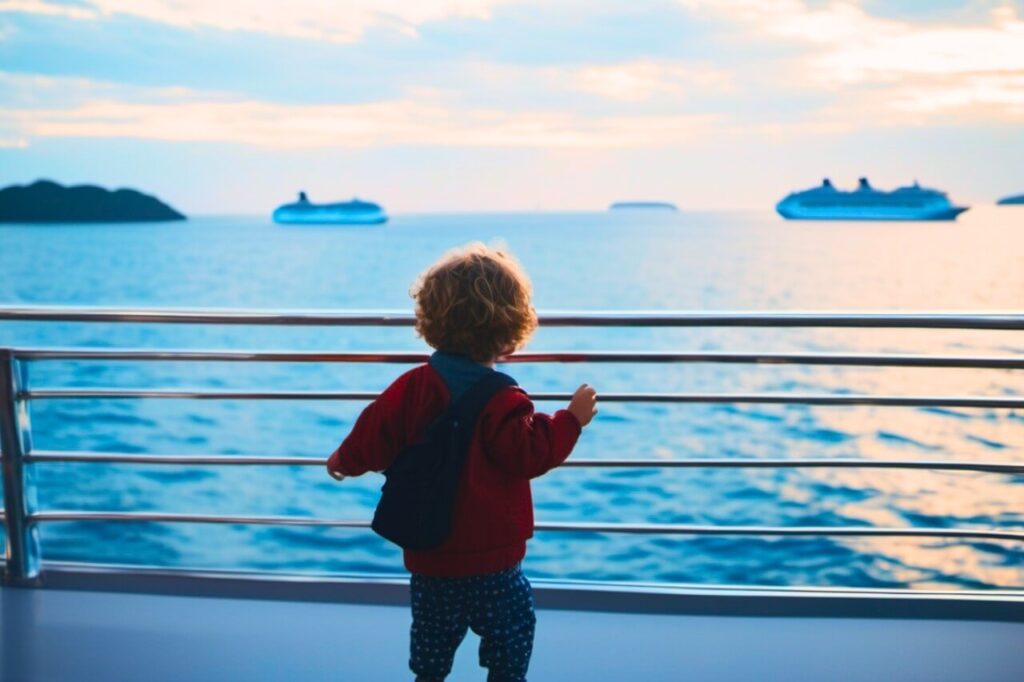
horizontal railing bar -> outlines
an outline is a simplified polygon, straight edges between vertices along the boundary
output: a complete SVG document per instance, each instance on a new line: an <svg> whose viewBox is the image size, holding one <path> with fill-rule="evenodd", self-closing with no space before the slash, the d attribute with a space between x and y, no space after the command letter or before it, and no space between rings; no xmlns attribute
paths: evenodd
<svg viewBox="0 0 1024 682"><path fill-rule="evenodd" d="M846 527L785 527L692 525L680 524L641 524L565 522L561 523L537 523L534 528L539 531L573 532L620 533L629 534L714 535L803 536L890 537L933 537L993 539L1024 542L1024 531L1004 531L977 529L915 528Z"/></svg>
<svg viewBox="0 0 1024 682"><path fill-rule="evenodd" d="M636 403L799 404L803 405L939 407L1024 408L1024 397L960 397L892 396L812 394L642 393L600 393L599 397L602 402ZM33 389L19 392L17 398L23 399L130 398L225 400L373 400L379 396L379 392L369 391L234 391L191 389L140 389L75 388L71 389ZM568 401L573 395L568 393L532 393L531 398L537 401Z"/></svg>
<svg viewBox="0 0 1024 682"><path fill-rule="evenodd" d="M406 311L278 311L211 309L144 309L34 306L36 307L0 307L0 321L46 321L189 324L312 326L361 326L404 327L413 326L414 315Z"/></svg>
<svg viewBox="0 0 1024 682"><path fill-rule="evenodd" d="M717 526L709 525L631 523L542 522L534 525L537 531L643 534L698 535L814 536L974 538L1024 542L1024 531L1009 531L978 529L923 528L834 527ZM366 520L342 520L302 517L276 516L230 516L151 512L64 511L40 511L28 515L29 523L99 521L197 523L240 525L306 526L321 527L370 528L370 522Z"/></svg>
<svg viewBox="0 0 1024 682"><path fill-rule="evenodd" d="M538 578L537 582L549 587L558 586L568 589L598 590L603 592L612 589L623 588L634 594L639 589L647 593L656 592L660 595L699 592L713 593L717 596L736 595L744 598L768 591L775 597L832 596L856 598L908 598L915 600L936 598L955 601L970 599L993 603L1009 599L1024 600L1024 588L964 589L946 590L938 588L906 589L894 588L810 586L766 586L734 584L679 583ZM409 581L393 574L372 573L318 574L311 575L281 572L259 571L254 572L234 569L194 569L152 564L127 564L86 561L47 560L43 562L43 570L51 576L58 574L65 578L70 573L123 577L154 576L159 578L234 579L249 581L310 584L319 585L344 583L362 586L373 584L405 585Z"/></svg>
<svg viewBox="0 0 1024 682"><path fill-rule="evenodd" d="M805 311L782 312L670 311L551 311L539 315L541 326L634 327L822 327L981 329L1024 330L1024 312L1014 311L982 312L866 312L848 313ZM412 326L415 317L407 311L287 311L220 309L152 309L33 306L0 306L0 321L68 321L93 322L340 326Z"/></svg>
<svg viewBox="0 0 1024 682"><path fill-rule="evenodd" d="M570 351L521 352L501 359L502 363L546 363L550 362L573 363L690 363L808 365L894 367L1024 369L1024 357L940 356L889 354L691 352ZM358 363L388 363L409 364L426 362L430 356L426 353L391 351L367 352L287 351L250 351L46 348L27 348L12 350L14 357L21 360L89 360L273 362Z"/></svg>
<svg viewBox="0 0 1024 682"><path fill-rule="evenodd" d="M30 523L92 521L158 522L242 525L311 526L359 528L370 528L370 522L363 520L345 520L280 516L238 516L143 512L51 511L41 511L30 514L27 518Z"/></svg>
<svg viewBox="0 0 1024 682"><path fill-rule="evenodd" d="M36 463L56 462L177 465L229 465L260 465L325 466L327 457L275 456L251 455L182 455L176 454L164 455L121 453L106 453L63 451L37 451L32 452L24 457L25 461Z"/></svg>
<svg viewBox="0 0 1024 682"><path fill-rule="evenodd" d="M1014 462L918 460L877 460L858 458L811 458L793 459L771 458L756 459L746 458L700 458L676 460L652 459L614 459L572 458L563 463L560 467L581 468L872 468L947 471L969 471L1013 474L1024 473L1024 462ZM173 455L60 451L34 451L24 457L25 461L42 463L49 462L141 464L174 465L260 465L325 466L326 457L242 455Z"/></svg>
<svg viewBox="0 0 1024 682"><path fill-rule="evenodd" d="M1024 462L1017 463L927 460L876 460L860 458L807 458L795 459L769 458L757 459L697 458L686 460L636 459L614 459L608 460L579 458L567 460L559 467L602 468L861 468L904 469L939 471L969 471L1012 474L1024 473Z"/></svg>
<svg viewBox="0 0 1024 682"><path fill-rule="evenodd" d="M166 350L134 349L50 348L18 348L11 351L18 360L84 360L191 361L333 363L384 363L409 364L426 362L430 358L430 353L397 351L355 352L312 351L222 350L192 350L170 349ZM506 358L502 360L519 362L518 358Z"/></svg>
<svg viewBox="0 0 1024 682"><path fill-rule="evenodd" d="M232 399L243 400L372 400L379 396L379 392L367 391L223 391L196 389L119 389L98 388L94 389L32 389L18 393L19 399L119 398L192 399L209 400Z"/></svg>

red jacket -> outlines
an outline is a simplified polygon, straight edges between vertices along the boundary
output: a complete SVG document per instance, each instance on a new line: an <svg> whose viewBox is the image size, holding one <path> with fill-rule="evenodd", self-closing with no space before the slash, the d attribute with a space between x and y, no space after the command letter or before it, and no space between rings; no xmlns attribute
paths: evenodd
<svg viewBox="0 0 1024 682"><path fill-rule="evenodd" d="M533 535L533 507L529 480L561 464L569 455L581 431L579 422L568 410L559 410L552 416L535 413L533 404L522 389L511 387L500 390L485 407L477 423L463 471L456 500L451 535L442 546L429 550L404 552L405 566L410 572L434 576L459 577L500 571L513 565L525 556L526 540ZM400 450L422 434L430 422L440 414L449 402L449 392L442 378L428 363L404 373L362 412L350 434L327 460L328 470L354 476L386 469Z"/></svg>

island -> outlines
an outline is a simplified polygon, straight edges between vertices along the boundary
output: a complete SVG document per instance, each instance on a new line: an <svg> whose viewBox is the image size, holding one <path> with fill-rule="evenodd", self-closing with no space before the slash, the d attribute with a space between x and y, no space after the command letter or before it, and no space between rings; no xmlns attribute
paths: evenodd
<svg viewBox="0 0 1024 682"><path fill-rule="evenodd" d="M669 202L653 201L620 201L610 205L609 210L639 209L644 210L662 210L674 212L678 210L675 204Z"/></svg>
<svg viewBox="0 0 1024 682"><path fill-rule="evenodd" d="M1024 193L1019 195L1010 196L1000 199L997 203L997 205L1024 205Z"/></svg>
<svg viewBox="0 0 1024 682"><path fill-rule="evenodd" d="M11 223L88 223L176 221L187 219L184 215L152 196L130 189L120 189L113 191L92 185L66 186L47 180L40 180L26 186L13 185L0 190L0 222Z"/></svg>

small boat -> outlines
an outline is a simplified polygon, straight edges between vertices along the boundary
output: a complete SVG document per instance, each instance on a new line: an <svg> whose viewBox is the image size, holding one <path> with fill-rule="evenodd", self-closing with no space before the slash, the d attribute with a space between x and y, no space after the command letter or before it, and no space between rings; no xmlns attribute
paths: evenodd
<svg viewBox="0 0 1024 682"><path fill-rule="evenodd" d="M624 201L620 202L616 202L610 205L609 210L661 210L674 212L678 211L677 206L669 202L651 201Z"/></svg>
<svg viewBox="0 0 1024 682"><path fill-rule="evenodd" d="M823 220L850 220L923 221L952 220L969 208L954 206L945 193L934 189L922 188L918 183L886 192L873 188L866 178L860 178L858 188L852 191L837 190L827 177L820 186L808 190L793 192L777 204L776 211L786 219Z"/></svg>
<svg viewBox="0 0 1024 682"><path fill-rule="evenodd" d="M1021 195L1008 196L1001 199L997 202L997 205L1024 205L1024 194L1019 194Z"/></svg>
<svg viewBox="0 0 1024 682"><path fill-rule="evenodd" d="M353 198L352 201L326 204L315 204L310 202L305 192L300 192L297 202L282 205L273 211L273 220L278 223L287 224L340 224L363 225L381 224L387 222L388 217L382 208L377 204Z"/></svg>

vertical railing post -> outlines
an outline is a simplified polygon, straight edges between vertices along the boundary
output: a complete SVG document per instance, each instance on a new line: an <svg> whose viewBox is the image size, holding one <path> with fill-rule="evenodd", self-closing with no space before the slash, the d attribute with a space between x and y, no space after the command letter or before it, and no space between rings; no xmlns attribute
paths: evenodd
<svg viewBox="0 0 1024 682"><path fill-rule="evenodd" d="M20 397L25 378L11 349L0 349L0 445L2 449L3 490L7 537L5 584L19 585L32 584L38 578L40 557L38 531L28 521L31 504L34 499L34 490L29 470L24 461L24 456L30 448L28 410L27 401Z"/></svg>

